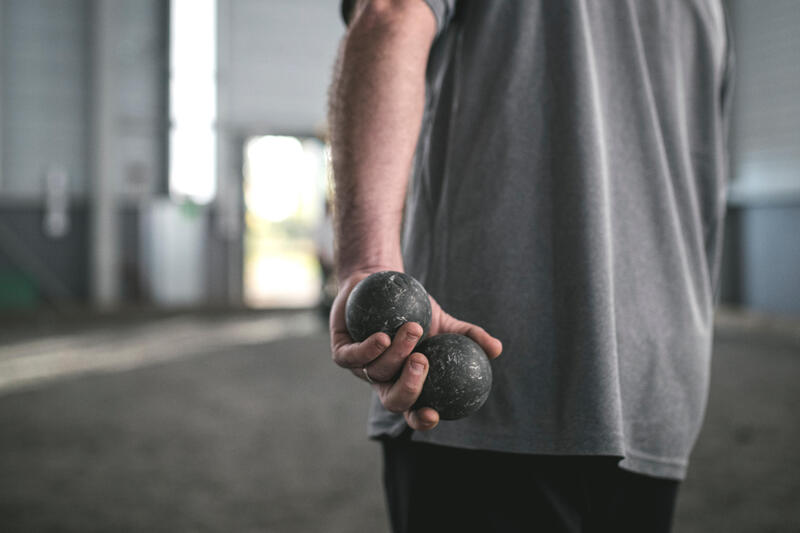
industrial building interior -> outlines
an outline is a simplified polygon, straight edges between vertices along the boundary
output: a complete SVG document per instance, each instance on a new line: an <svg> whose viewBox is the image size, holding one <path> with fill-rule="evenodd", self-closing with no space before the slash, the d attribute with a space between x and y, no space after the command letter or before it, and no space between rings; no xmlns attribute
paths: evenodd
<svg viewBox="0 0 800 533"><path fill-rule="evenodd" d="M379 448L365 437L368 389L331 363L325 315L332 295L326 102L336 49L345 29L335 0L0 0L0 531L161 531L380 532L389 530L381 487ZM675 532L787 532L800 530L800 432L798 426L800 360L800 14L797 0L726 0L737 55L731 145L731 181L708 413L676 511Z"/></svg>

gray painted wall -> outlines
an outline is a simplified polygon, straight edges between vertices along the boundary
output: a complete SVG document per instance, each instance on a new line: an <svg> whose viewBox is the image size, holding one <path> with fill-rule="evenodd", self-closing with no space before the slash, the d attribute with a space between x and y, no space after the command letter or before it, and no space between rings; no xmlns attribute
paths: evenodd
<svg viewBox="0 0 800 533"><path fill-rule="evenodd" d="M800 206L777 206L755 207L743 210L742 215L742 256L743 301L751 308L780 312L800 313L800 236Z"/></svg>
<svg viewBox="0 0 800 533"><path fill-rule="evenodd" d="M729 4L736 54L736 73L733 112L732 158L734 183L733 200L743 202L791 195L800 200L800 89L800 4L795 0L730 0Z"/></svg>
<svg viewBox="0 0 800 533"><path fill-rule="evenodd" d="M800 313L800 97L800 4L795 0L729 0L729 5L736 55L736 66L731 143L732 181L723 273L722 301L758 310Z"/></svg>
<svg viewBox="0 0 800 533"><path fill-rule="evenodd" d="M80 301L88 298L88 239L88 223L87 210L79 205L70 209L72 231L63 238L51 240L42 233L43 210L29 205L5 206L0 211L0 275L9 276L25 274L39 302L56 303ZM9 291L10 287L0 283L0 290ZM0 311L5 300L0 294Z"/></svg>
<svg viewBox="0 0 800 533"><path fill-rule="evenodd" d="M44 214L42 208L26 204L15 206L4 205L0 212L0 277L24 273L36 293L36 299L43 304L71 304L88 301L89 293L89 218L87 206L82 201L70 207L71 230L65 237L57 239L47 237L41 229ZM138 302L148 298L139 259L139 224L140 214L135 207L125 207L121 214L121 233L120 237L122 290L125 301ZM4 298L0 294L0 312L3 308ZM0 290L9 288L0 282Z"/></svg>

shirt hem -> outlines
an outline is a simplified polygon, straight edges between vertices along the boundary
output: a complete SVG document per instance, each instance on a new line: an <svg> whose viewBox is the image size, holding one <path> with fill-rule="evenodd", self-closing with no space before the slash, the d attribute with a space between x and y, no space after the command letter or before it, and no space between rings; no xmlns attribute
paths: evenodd
<svg viewBox="0 0 800 533"><path fill-rule="evenodd" d="M565 444L549 446L533 445L529 442L523 442L515 436L487 434L476 435L470 432L463 432L457 438L430 435L425 433L414 432L411 437L414 441L459 448L523 454L550 455L608 456L620 458L619 467L627 471L652 477L681 481L685 479L688 467L688 459L662 457L633 449L621 442L603 446L580 446ZM401 417L398 422L371 423L368 429L368 437L372 439L397 438L409 427Z"/></svg>

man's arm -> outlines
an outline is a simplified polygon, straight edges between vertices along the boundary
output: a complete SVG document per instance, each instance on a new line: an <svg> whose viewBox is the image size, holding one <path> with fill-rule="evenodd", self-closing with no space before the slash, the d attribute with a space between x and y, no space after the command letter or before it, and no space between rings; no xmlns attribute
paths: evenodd
<svg viewBox="0 0 800 533"><path fill-rule="evenodd" d="M402 270L400 230L406 190L423 114L425 91L425 72L429 51L436 32L436 21L430 8L421 0L375 0L359 3L340 51L330 101L330 119L335 191L335 218L337 242L337 274L342 281L359 271L385 267Z"/></svg>
<svg viewBox="0 0 800 533"><path fill-rule="evenodd" d="M424 355L411 353L422 333L421 325L413 323L406 324L397 332L393 341L384 333L377 333L361 343L353 343L344 325L344 303L353 286L371 272L382 270L403 270L400 241L400 231L408 178L423 115L427 58L437 29L434 14L422 0L370 0L358 2L339 51L330 97L330 122L334 184L334 214L336 253L336 271L339 281L339 293L331 311L331 342L334 361L360 377L368 364L371 379L383 382L400 373L396 382L375 384L385 408L404 413L414 429L426 429L436 425L439 416L430 408L413 414L408 410L418 396L427 373L428 364Z"/></svg>
<svg viewBox="0 0 800 533"><path fill-rule="evenodd" d="M390 411L403 413L412 429L430 429L438 423L438 414L432 409L409 410L421 391L428 368L427 358L413 351L423 331L418 323L406 323L391 340L387 334L379 332L360 343L354 343L346 329L344 311L346 299L355 284L370 273L381 270L403 271L400 237L406 191L423 115L425 94L425 72L430 50L436 31L436 21L432 11L422 0L365 0L358 3L340 50L330 96L330 122L334 179L334 212L337 273L340 285L330 318L333 360L363 379L366 368L383 405ZM502 349L501 343L477 326L458 320L443 312L432 297L431 334L454 332L468 335L481 345L490 357L496 357Z"/></svg>

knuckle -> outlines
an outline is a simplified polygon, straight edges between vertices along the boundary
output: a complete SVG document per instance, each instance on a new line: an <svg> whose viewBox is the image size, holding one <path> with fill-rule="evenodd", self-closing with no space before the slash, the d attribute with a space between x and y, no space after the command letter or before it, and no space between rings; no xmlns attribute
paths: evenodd
<svg viewBox="0 0 800 533"><path fill-rule="evenodd" d="M379 369L375 369L370 366L368 371L371 379L375 382L384 382L388 381L385 372Z"/></svg>
<svg viewBox="0 0 800 533"><path fill-rule="evenodd" d="M411 351L415 347L419 340L419 337L415 335L407 334L403 340L403 346L405 351L407 352Z"/></svg>
<svg viewBox="0 0 800 533"><path fill-rule="evenodd" d="M408 381L404 381L399 384L400 390L404 395L416 397L420 389L418 384Z"/></svg>
<svg viewBox="0 0 800 533"><path fill-rule="evenodd" d="M335 364L342 368L349 369L355 368L357 365L353 364L348 358L343 356L339 354L334 354L332 358Z"/></svg>
<svg viewBox="0 0 800 533"><path fill-rule="evenodd" d="M382 338L379 336L373 340L373 348L378 355L383 352L390 347L388 346Z"/></svg>
<svg viewBox="0 0 800 533"><path fill-rule="evenodd" d="M402 406L398 405L394 402L389 401L391 402L386 402L384 403L384 407L389 411L393 413L401 413L405 411L405 410Z"/></svg>
<svg viewBox="0 0 800 533"><path fill-rule="evenodd" d="M412 339L410 338L404 338L398 345L396 353L398 357L404 357L412 353L418 342L419 338Z"/></svg>

